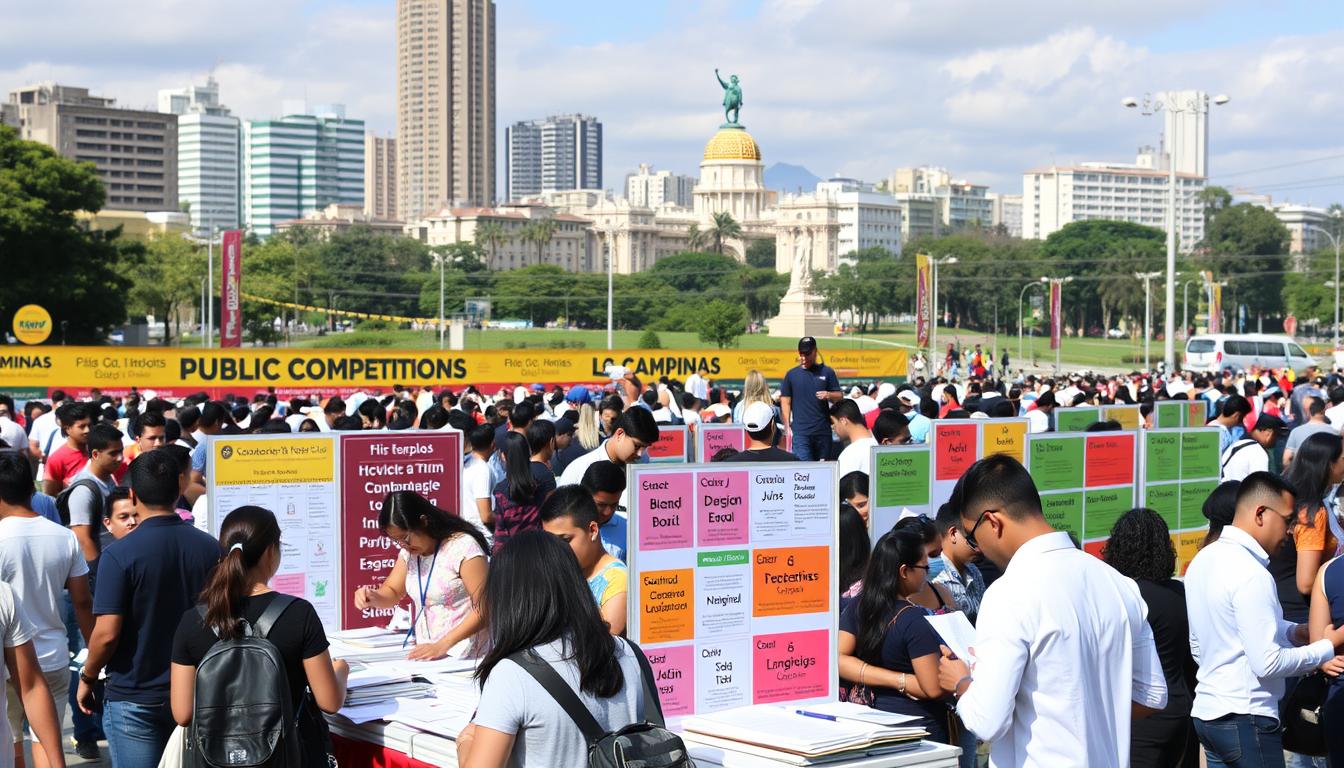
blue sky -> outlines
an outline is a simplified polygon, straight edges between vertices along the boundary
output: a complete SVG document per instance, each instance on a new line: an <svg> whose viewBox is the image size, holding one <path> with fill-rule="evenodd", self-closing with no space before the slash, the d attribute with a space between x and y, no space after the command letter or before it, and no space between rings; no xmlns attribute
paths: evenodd
<svg viewBox="0 0 1344 768"><path fill-rule="evenodd" d="M802 164L821 176L837 173L876 181L899 166L933 164L1002 192L1020 192L1022 171L1053 162L1131 160L1138 145L1157 142L1161 122L1119 107L1121 97L1166 89L1196 88L1233 97L1210 116L1212 180L1296 202L1323 205L1344 199L1344 87L1344 2L1320 0L1281 3L1240 0L997 0L690 0L686 2L500 0L498 7L499 137L511 121L564 112L592 113L605 123L605 187L618 188L639 162L694 174L704 143L721 121L714 67L741 75L746 96L742 118L762 146L765 161ZM395 131L394 0L74 0L49 4L11 2L0 35L0 90L48 78L85 86L129 105L152 104L159 88L178 87L214 71L226 102L242 117L269 117L286 98L342 103L379 133Z"/></svg>

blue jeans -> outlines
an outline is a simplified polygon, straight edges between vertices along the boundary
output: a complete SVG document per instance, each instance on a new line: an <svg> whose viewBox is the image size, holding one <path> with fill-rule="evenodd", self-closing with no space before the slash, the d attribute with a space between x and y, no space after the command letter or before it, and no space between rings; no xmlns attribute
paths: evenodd
<svg viewBox="0 0 1344 768"><path fill-rule="evenodd" d="M1192 718L1196 733L1206 752L1207 766L1211 768L1222 766L1229 768L1284 768L1285 764L1282 740L1282 729L1277 719L1258 715L1232 714L1210 721Z"/></svg>
<svg viewBox="0 0 1344 768"><path fill-rule="evenodd" d="M822 461L827 458L832 441L830 432L821 434L809 435L794 433L792 443L792 451L801 461Z"/></svg>
<svg viewBox="0 0 1344 768"><path fill-rule="evenodd" d="M100 711L95 711L94 715L85 715L80 709L76 700L78 685L78 671L72 663L70 691L68 701L72 721L74 738L77 743L93 743L103 738ZM68 593L65 593L65 619L69 652L73 655L77 655L83 647L83 639L75 616L72 602Z"/></svg>
<svg viewBox="0 0 1344 768"><path fill-rule="evenodd" d="M103 711L103 724L106 735L113 768L142 768L156 766L176 725L168 701L156 705L148 705L125 701L105 701Z"/></svg>

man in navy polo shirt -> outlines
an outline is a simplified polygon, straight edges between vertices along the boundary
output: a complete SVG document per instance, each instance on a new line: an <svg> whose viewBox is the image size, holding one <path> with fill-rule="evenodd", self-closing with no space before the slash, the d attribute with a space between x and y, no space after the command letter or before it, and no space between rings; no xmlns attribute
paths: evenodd
<svg viewBox="0 0 1344 768"><path fill-rule="evenodd" d="M830 404L843 398L835 371L828 366L819 362L815 337L806 336L798 341L799 365L786 372L780 391L780 405L785 429L793 435L792 451L802 461L819 461L827 458L831 445Z"/></svg>
<svg viewBox="0 0 1344 768"><path fill-rule="evenodd" d="M113 766L151 766L157 764L175 725L169 704L171 651L174 633L183 614L191 609L221 555L217 540L187 524L173 508L181 491L178 461L166 451L153 451L135 458L129 469L131 493L140 521L135 534L110 544L100 558L94 604L96 622L78 689L79 708L89 714L94 705L94 688L100 672L107 669L107 682L103 721Z"/></svg>

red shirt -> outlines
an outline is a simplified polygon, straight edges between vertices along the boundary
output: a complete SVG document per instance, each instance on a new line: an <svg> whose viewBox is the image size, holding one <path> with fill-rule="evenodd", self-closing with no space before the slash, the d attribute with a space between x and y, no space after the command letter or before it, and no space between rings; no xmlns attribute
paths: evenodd
<svg viewBox="0 0 1344 768"><path fill-rule="evenodd" d="M89 459L80 451L71 447L67 442L52 452L47 459L44 478L59 482L62 489L68 484L70 479L82 469L87 464Z"/></svg>

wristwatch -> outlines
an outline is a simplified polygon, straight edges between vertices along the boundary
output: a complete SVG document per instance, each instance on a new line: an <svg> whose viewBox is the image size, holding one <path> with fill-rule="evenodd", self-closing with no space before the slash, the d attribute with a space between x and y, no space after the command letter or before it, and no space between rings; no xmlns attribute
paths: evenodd
<svg viewBox="0 0 1344 768"><path fill-rule="evenodd" d="M88 677L82 669L79 673L79 680L87 685L92 686L96 685L98 681L98 677Z"/></svg>
<svg viewBox="0 0 1344 768"><path fill-rule="evenodd" d="M959 679L955 684L952 693L954 699L959 699L961 693L959 692L963 682L970 682L973 680L972 676L968 674Z"/></svg>

